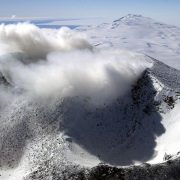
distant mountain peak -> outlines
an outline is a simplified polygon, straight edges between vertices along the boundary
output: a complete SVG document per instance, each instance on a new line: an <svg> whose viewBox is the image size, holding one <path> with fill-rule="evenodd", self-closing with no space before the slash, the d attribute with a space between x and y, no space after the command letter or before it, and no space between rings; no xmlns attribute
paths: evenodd
<svg viewBox="0 0 180 180"><path fill-rule="evenodd" d="M114 22L114 23L122 21L121 22L129 21L130 20L143 19L150 19L152 18L145 17L141 15L135 14L129 14L127 15L122 17L112 22Z"/></svg>
<svg viewBox="0 0 180 180"><path fill-rule="evenodd" d="M138 14L129 14L125 17L144 17L142 15Z"/></svg>
<svg viewBox="0 0 180 180"><path fill-rule="evenodd" d="M149 26L151 24L157 23L156 21L151 18L142 16L143 15L129 14L127 15L122 17L118 19L113 21L112 23L112 27L113 29L121 25L136 26L142 25L144 26L148 25Z"/></svg>
<svg viewBox="0 0 180 180"><path fill-rule="evenodd" d="M119 19L128 18L142 18L143 16L139 14L126 14L128 15L124 16L121 18Z"/></svg>

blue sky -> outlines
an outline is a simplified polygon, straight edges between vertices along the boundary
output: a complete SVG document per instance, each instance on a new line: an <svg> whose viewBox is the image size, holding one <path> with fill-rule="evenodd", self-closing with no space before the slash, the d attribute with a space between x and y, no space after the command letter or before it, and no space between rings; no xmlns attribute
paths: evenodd
<svg viewBox="0 0 180 180"><path fill-rule="evenodd" d="M0 17L6 16L10 17L15 14L18 17L42 17L65 18L69 18L102 17L111 17L115 18L115 19L130 13L135 14L142 14L142 15L154 18L163 22L180 25L180 0L0 0Z"/></svg>

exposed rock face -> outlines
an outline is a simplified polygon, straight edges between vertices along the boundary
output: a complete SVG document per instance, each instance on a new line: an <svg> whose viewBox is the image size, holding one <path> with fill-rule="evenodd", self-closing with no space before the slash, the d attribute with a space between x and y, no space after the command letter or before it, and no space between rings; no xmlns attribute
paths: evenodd
<svg viewBox="0 0 180 180"><path fill-rule="evenodd" d="M171 179L175 180L179 180L180 176L180 159L178 158L174 160L169 159L167 162L161 164L153 165L152 165L145 163L140 166L133 166L126 168L120 168L104 165L100 165L91 169L88 169L84 168L80 169L77 167L69 167L65 170L62 172L59 171L58 167L50 166L44 166L40 167L25 178L27 180L41 180L39 179L46 180L50 179L57 180L142 180L140 179L147 180L167 180Z"/></svg>
<svg viewBox="0 0 180 180"><path fill-rule="evenodd" d="M0 73L0 86L2 84L6 86L9 85L10 85L6 78L5 78L1 72Z"/></svg>

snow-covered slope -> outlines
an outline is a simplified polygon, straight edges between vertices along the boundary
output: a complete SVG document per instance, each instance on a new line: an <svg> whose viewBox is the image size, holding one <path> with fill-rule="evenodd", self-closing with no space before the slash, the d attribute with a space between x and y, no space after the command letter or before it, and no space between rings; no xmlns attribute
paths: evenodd
<svg viewBox="0 0 180 180"><path fill-rule="evenodd" d="M180 69L180 62L179 58L180 54L180 28L175 26L169 25L164 24L156 21L150 18L147 18L140 15L134 15L130 14L126 16L116 20L111 23L107 23L101 24L97 26L88 27L79 27L78 29L87 33L90 41L95 45L99 47L114 47L143 53L160 60L165 63L175 68Z"/></svg>
<svg viewBox="0 0 180 180"><path fill-rule="evenodd" d="M64 132L61 137L63 141L57 138L58 131L55 131L56 137L51 136L41 139L39 146L36 142L37 150L32 152L35 156L42 149L40 145L43 141L43 151L41 155L36 156L36 166L33 166L33 173L27 176L27 179L37 179L41 177L48 179L53 177L56 178L70 179L71 175L76 177L81 175L85 179L87 173L96 173L92 176L97 180L100 175L104 176L109 173L113 177L116 173L123 171L118 169L114 172L109 166L109 170L99 174L95 171L104 167L100 166L84 172L82 167L94 167L97 163L108 164L119 166L145 162L160 163L165 160L169 160L170 155L177 154L180 148L179 140L180 134L173 128L179 126L179 113L178 109L179 105L179 97L180 89L179 82L173 79L173 77L180 77L180 72L165 65L155 60L153 67L146 70L133 87L131 91L124 96L119 98L111 104L105 104L100 108L89 106L88 99L82 99L78 97L67 99L60 103L54 112L58 112L63 119L60 123L60 129ZM131 177L132 172L139 177L141 175L146 179L146 173L150 176L156 168L160 169L156 175L163 177L167 172L173 171L169 165L169 170L166 168L166 164L152 166L152 171L145 171L151 165L145 164L143 169L140 167L124 170L127 174L127 179ZM58 118L46 126L47 130L53 131L50 127L59 122ZM172 169L179 171L178 166L179 160L175 160ZM166 70L166 74L160 73L161 68ZM62 150L62 144L67 145L63 152ZM167 178L175 176L167 174ZM57 145L59 141L62 142L61 146ZM168 117L170 113L172 117Z"/></svg>
<svg viewBox="0 0 180 180"><path fill-rule="evenodd" d="M27 98L26 94L20 94L13 98L8 106L1 108L1 175L2 179L19 179L33 171L40 168L44 169L48 167L48 169L40 171L42 174L46 174L48 180L53 174L51 167L56 167L56 173L62 174L66 170L67 176L74 171L77 172L84 166L88 166L92 167L100 163L109 164L119 166L150 161L155 163L163 162L165 153L169 154L178 152L180 148L179 140L180 136L177 131L173 131L174 125L179 127L178 113L180 88L179 83L174 77L180 78L180 72L156 61L153 67L145 71L129 92L122 97L121 96L109 104L105 104L99 107L93 105L89 102L89 98L74 97L74 98L57 99L53 104L45 104L41 102ZM159 73L162 69L166 70L166 73ZM170 112L173 118L168 118ZM170 141L173 146L168 146ZM10 86L6 82L5 86ZM50 171L47 176L46 171Z"/></svg>

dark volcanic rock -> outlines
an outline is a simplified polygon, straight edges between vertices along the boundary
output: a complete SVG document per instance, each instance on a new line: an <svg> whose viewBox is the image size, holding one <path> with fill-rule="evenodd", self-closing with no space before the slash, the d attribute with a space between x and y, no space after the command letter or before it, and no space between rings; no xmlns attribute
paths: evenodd
<svg viewBox="0 0 180 180"><path fill-rule="evenodd" d="M46 179L61 180L172 180L179 180L180 178L180 160L179 158L175 160L170 160L164 163L155 165L145 164L143 164L139 166L133 166L126 168L121 168L113 167L105 165L100 165L91 169L84 169L78 170L78 168L76 167L72 167L68 168L64 171L62 173L58 173L58 167L54 167L48 168L42 167L35 171L25 179L28 180L37 180L41 179L46 180Z"/></svg>

